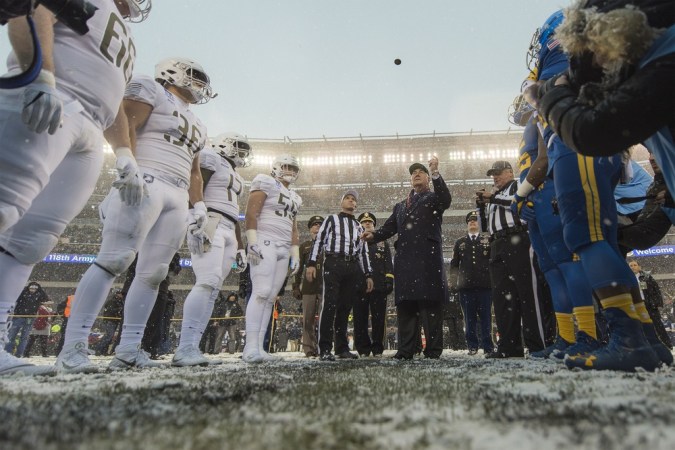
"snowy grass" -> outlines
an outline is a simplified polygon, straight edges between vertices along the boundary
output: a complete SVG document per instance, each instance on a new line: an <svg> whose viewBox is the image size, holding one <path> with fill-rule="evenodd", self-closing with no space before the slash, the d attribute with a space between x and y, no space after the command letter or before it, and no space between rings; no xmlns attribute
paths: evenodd
<svg viewBox="0 0 675 450"><path fill-rule="evenodd" d="M235 356L221 355L222 365L196 368L167 368L87 375L60 375L50 378L0 377L0 448L5 449L249 449L556 449L586 448L619 449L671 449L675 440L675 371L667 367L654 373L586 372L571 371L552 361L513 360L497 361L446 350L441 360L416 360L405 363L385 358L330 362L304 359L299 353L285 353L283 362L248 366ZM95 361L104 368L109 360L102 357ZM33 362L45 364L54 360L35 358Z"/></svg>

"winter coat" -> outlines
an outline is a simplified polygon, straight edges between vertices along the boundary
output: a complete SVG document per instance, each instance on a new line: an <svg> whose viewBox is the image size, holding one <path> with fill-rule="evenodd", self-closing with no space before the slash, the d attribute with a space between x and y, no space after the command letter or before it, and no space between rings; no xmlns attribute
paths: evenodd
<svg viewBox="0 0 675 450"><path fill-rule="evenodd" d="M374 242L379 242L398 234L398 238L394 244L395 254L394 260L395 292L395 301L397 305L405 301L427 301L440 302L447 301L447 285L443 257L441 228L443 212L450 207L452 198L449 189L441 176L432 181L434 190L416 194L412 192L408 199L396 204L392 214L380 228L374 232Z"/></svg>

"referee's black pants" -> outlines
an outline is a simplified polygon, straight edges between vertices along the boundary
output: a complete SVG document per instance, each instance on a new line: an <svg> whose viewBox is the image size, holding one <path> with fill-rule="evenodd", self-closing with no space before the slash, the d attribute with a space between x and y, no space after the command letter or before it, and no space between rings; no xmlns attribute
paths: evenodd
<svg viewBox="0 0 675 450"><path fill-rule="evenodd" d="M425 357L435 359L439 358L443 350L443 309L444 303L440 301L401 301L397 306L397 312L399 336L399 343L397 355L403 359L411 359L418 350L420 327L424 330L426 344L424 350Z"/></svg>
<svg viewBox="0 0 675 450"><path fill-rule="evenodd" d="M330 353L333 346L333 338L335 342L335 353L340 354L349 351L347 333L349 316L355 299L359 297L364 289L365 276L356 259L347 260L343 257L339 256L326 255L323 268L323 301L319 321L318 338L319 350L321 354Z"/></svg>
<svg viewBox="0 0 675 450"><path fill-rule="evenodd" d="M534 267L530 255L530 241L526 230L494 239L491 243L491 253L489 265L496 325L499 333L498 351L508 356L524 356L523 340L530 353L541 350L551 343L555 336L550 326L552 314L552 306L549 301L542 299L533 282Z"/></svg>

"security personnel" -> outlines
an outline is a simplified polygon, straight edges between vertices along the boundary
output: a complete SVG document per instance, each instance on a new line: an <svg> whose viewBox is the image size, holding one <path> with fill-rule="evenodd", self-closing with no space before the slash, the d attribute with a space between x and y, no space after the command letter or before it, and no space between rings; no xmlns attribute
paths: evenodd
<svg viewBox="0 0 675 450"><path fill-rule="evenodd" d="M322 299L322 272L323 254L317 258L317 275L315 279L310 281L305 278L304 273L311 251L316 239L319 230L324 220L323 216L311 216L307 225L311 235L311 239L304 242L299 246L300 260L299 264L300 268L294 278L292 288L294 297L299 300L302 300L303 322L302 345L303 351L307 357L318 357L318 349L316 333L316 318Z"/></svg>
<svg viewBox="0 0 675 450"><path fill-rule="evenodd" d="M490 247L488 236L480 233L479 219L476 210L466 215L467 231L466 235L456 240L450 265L450 287L452 291L457 291L464 316L465 324L465 333L468 350L470 355L476 354L479 348L483 349L485 354L493 353L494 349L492 338L492 312L491 288L489 271ZM477 320L480 324L480 343L477 333Z"/></svg>
<svg viewBox="0 0 675 450"><path fill-rule="evenodd" d="M323 298L318 335L320 357L321 361L334 361L335 357L331 352L335 338L335 353L339 359L357 359L359 356L349 351L347 334L348 320L355 300L359 297L364 282L368 293L372 290L373 284L371 276L372 271L367 246L359 239L364 230L353 215L359 198L355 190L347 190L341 198L341 213L329 215L321 226L308 260L304 275L308 281L313 281L317 273L316 268L321 252L324 252Z"/></svg>
<svg viewBox="0 0 675 450"><path fill-rule="evenodd" d="M389 244L385 241L375 243L368 243L368 253L371 261L373 282L373 290L369 293L364 293L361 298L357 299L353 308L354 332L354 347L361 356L368 356L372 353L375 358L381 356L384 350L385 324L386 320L387 300L388 295L393 291L394 281L392 256ZM360 214L357 220L363 227L365 231L374 231L377 223L376 217L370 211ZM372 338L368 333L369 314L371 318Z"/></svg>

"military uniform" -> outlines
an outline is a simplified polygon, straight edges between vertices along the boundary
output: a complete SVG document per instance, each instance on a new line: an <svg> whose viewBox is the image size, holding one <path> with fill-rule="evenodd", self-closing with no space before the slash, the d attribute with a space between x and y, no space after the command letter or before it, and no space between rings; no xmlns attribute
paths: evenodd
<svg viewBox="0 0 675 450"><path fill-rule="evenodd" d="M468 234L458 239L454 244L453 255L451 262L451 289L457 290L465 322L465 336L470 353L474 353L481 347L485 353L493 352L494 347L492 336L492 312L491 287L489 267L490 255L490 244L488 236L477 233L473 235ZM472 220L478 221L478 216L474 211L465 216L467 223ZM477 328L480 322L480 329Z"/></svg>
<svg viewBox="0 0 675 450"><path fill-rule="evenodd" d="M308 281L304 274L305 268L315 241L315 239L305 241L301 244L299 249L300 257L300 269L295 276L292 287L294 295L298 300L302 300L303 321L302 344L302 351L309 357L318 355L318 349L316 331L316 317L319 312L319 307L322 301L323 283L322 276L323 272L322 267L323 261L322 257L318 258L317 263L316 277L312 281ZM310 228L316 223L321 224L324 219L320 216L314 216L309 219L308 228Z"/></svg>
<svg viewBox="0 0 675 450"><path fill-rule="evenodd" d="M353 307L354 333L354 347L361 356L368 356L371 352L375 356L381 355L384 350L384 346L387 300L388 295L393 291L394 278L392 257L389 245L385 240L381 242L368 244L368 252L371 262L374 287L370 293L364 293L355 303ZM376 217L371 213L365 212L358 217L359 224L367 220L376 223ZM370 338L368 332L368 320L369 314L372 330Z"/></svg>

